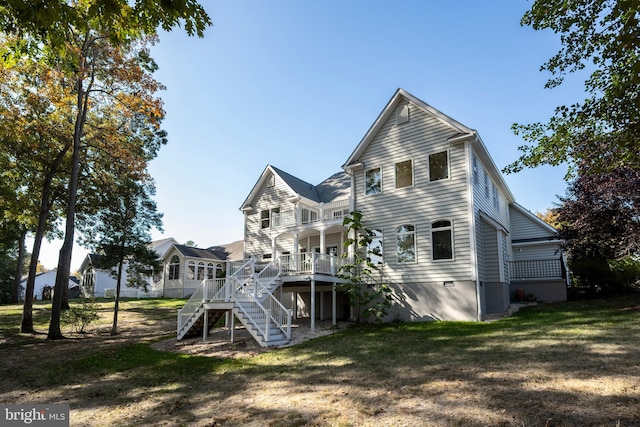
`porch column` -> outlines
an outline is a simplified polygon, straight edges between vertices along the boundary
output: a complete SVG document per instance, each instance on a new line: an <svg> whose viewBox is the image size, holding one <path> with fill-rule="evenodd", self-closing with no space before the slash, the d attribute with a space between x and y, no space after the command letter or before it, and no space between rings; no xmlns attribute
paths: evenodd
<svg viewBox="0 0 640 427"><path fill-rule="evenodd" d="M332 295L332 325L335 326L337 325L337 298L336 289L337 283L333 282Z"/></svg>
<svg viewBox="0 0 640 427"><path fill-rule="evenodd" d="M325 254L326 252L325 232L324 228L320 230L320 252L321 254Z"/></svg>
<svg viewBox="0 0 640 427"><path fill-rule="evenodd" d="M310 312L311 316L310 323L311 331L314 332L315 330L315 304L316 300L315 289L315 281L313 278L311 281L311 308Z"/></svg>
<svg viewBox="0 0 640 427"><path fill-rule="evenodd" d="M300 269L298 263L299 265L299 235L298 233L294 233L293 238L293 249L291 255L293 258L293 266L295 271L298 272Z"/></svg>
<svg viewBox="0 0 640 427"><path fill-rule="evenodd" d="M272 240L272 249L271 256L272 256L271 260L274 261L276 257L276 237L273 237Z"/></svg>

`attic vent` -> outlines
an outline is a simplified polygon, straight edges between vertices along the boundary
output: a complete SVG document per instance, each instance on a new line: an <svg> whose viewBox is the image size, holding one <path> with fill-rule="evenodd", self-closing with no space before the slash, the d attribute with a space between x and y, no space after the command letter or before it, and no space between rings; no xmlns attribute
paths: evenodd
<svg viewBox="0 0 640 427"><path fill-rule="evenodd" d="M409 106L407 105L403 105L398 108L396 112L396 124L401 124L409 121Z"/></svg>

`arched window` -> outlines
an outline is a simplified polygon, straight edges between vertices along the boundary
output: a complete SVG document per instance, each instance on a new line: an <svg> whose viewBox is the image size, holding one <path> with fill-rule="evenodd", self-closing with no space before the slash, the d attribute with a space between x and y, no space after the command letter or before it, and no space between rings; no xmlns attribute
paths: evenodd
<svg viewBox="0 0 640 427"><path fill-rule="evenodd" d="M208 263L207 266L206 275L207 279L213 279L217 276L215 276L215 271L214 264L212 263Z"/></svg>
<svg viewBox="0 0 640 427"><path fill-rule="evenodd" d="M171 258L169 266L169 275L168 279L171 280L179 280L180 276L180 261L179 256L175 255Z"/></svg>
<svg viewBox="0 0 640 427"><path fill-rule="evenodd" d="M216 264L216 270L215 277L218 278L224 278L224 273L222 264Z"/></svg>
<svg viewBox="0 0 640 427"><path fill-rule="evenodd" d="M397 244L397 263L409 263L416 262L416 249L415 226L406 224L396 228Z"/></svg>
<svg viewBox="0 0 640 427"><path fill-rule="evenodd" d="M189 261L187 264L187 275L186 279L189 280L194 280L195 278L195 261Z"/></svg>
<svg viewBox="0 0 640 427"><path fill-rule="evenodd" d="M453 249L452 222L447 220L433 222L431 227L432 229L431 233L432 237L432 260L446 260L453 259Z"/></svg>
<svg viewBox="0 0 640 427"><path fill-rule="evenodd" d="M199 262L197 268L197 275L196 279L200 281L203 280L204 280L205 270L205 266L204 262Z"/></svg>

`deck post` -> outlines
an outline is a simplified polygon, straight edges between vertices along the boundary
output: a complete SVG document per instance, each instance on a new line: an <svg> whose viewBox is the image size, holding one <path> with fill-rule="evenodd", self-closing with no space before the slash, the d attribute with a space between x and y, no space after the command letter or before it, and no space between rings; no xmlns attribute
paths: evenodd
<svg viewBox="0 0 640 427"><path fill-rule="evenodd" d="M311 331L314 332L315 330L315 302L316 298L315 291L315 279L311 279L311 306L310 315L311 313L310 325Z"/></svg>
<svg viewBox="0 0 640 427"><path fill-rule="evenodd" d="M333 282L332 293L332 325L335 326L337 325L337 296L336 291L337 283Z"/></svg>
<svg viewBox="0 0 640 427"><path fill-rule="evenodd" d="M321 321L323 321L325 320L324 315L324 307L325 293L326 292L322 291L320 293L320 315L319 317Z"/></svg>
<svg viewBox="0 0 640 427"><path fill-rule="evenodd" d="M208 337L208 311L205 307L204 312L204 317L203 336L203 341L206 341Z"/></svg>
<svg viewBox="0 0 640 427"><path fill-rule="evenodd" d="M228 313L230 317L230 342L232 343L234 342L234 338L235 326L234 327L235 317L233 311L229 311Z"/></svg>

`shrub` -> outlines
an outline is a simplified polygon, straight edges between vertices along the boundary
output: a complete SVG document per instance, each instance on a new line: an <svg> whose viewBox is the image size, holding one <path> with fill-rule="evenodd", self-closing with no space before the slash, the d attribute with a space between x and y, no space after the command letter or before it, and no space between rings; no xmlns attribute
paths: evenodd
<svg viewBox="0 0 640 427"><path fill-rule="evenodd" d="M80 305L74 305L64 312L61 319L63 324L73 325L77 333L85 333L85 327L99 319L98 311L98 307L92 299L84 299Z"/></svg>

